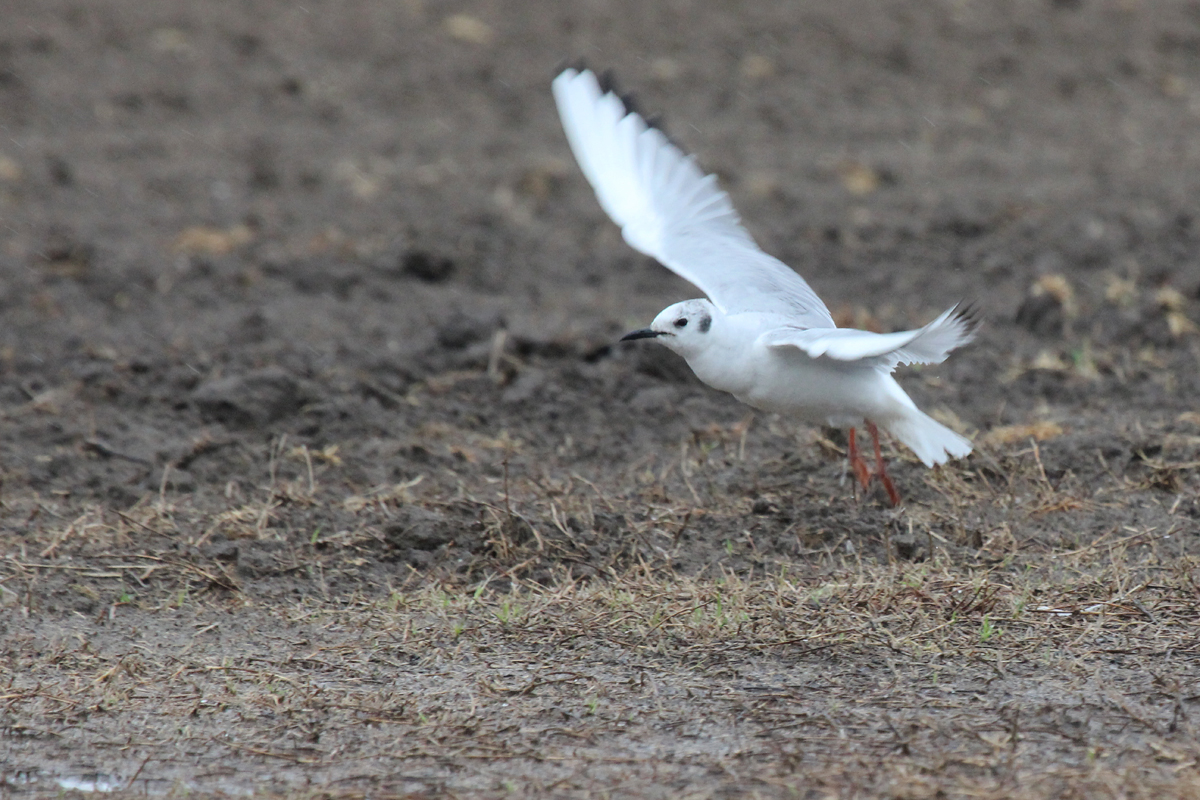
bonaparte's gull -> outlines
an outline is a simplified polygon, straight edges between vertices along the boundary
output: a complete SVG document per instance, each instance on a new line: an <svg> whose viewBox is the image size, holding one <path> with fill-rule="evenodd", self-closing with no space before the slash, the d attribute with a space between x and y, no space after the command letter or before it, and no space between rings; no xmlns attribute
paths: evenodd
<svg viewBox="0 0 1200 800"><path fill-rule="evenodd" d="M761 250L741 224L727 194L682 151L602 85L590 70L564 70L551 85L569 145L604 210L621 228L626 242L700 288L708 298L682 301L663 310L647 328L629 333L622 340L653 338L681 355L701 381L751 406L817 424L849 428L849 464L865 490L872 477L856 446L855 427L865 424L873 439L876 469L893 505L900 501L880 454L877 424L911 449L929 467L970 454L972 443L920 411L890 374L900 364L943 362L952 350L972 340L977 323L970 309L951 308L920 329L886 334L837 327L825 304L795 271Z"/></svg>

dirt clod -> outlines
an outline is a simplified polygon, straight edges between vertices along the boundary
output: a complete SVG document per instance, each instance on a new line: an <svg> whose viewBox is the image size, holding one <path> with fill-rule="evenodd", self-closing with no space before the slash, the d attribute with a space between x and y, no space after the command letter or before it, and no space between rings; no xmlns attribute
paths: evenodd
<svg viewBox="0 0 1200 800"><path fill-rule="evenodd" d="M191 393L191 399L204 419L234 426L247 427L268 425L294 413L314 397L304 383L280 367L269 367L247 373L219 378L201 384Z"/></svg>
<svg viewBox="0 0 1200 800"><path fill-rule="evenodd" d="M425 251L416 250L405 253L401 262L401 272L424 282L434 284L441 283L452 277L455 271L455 264L453 260L447 257L436 255Z"/></svg>

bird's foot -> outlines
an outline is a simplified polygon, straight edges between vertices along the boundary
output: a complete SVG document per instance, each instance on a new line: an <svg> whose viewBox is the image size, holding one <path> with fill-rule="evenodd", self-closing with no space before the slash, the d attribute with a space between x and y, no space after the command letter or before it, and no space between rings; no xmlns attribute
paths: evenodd
<svg viewBox="0 0 1200 800"><path fill-rule="evenodd" d="M854 427L850 427L848 435L848 458L851 469L856 477L864 492L869 488L871 475L870 471L858 450L856 439L856 431Z"/></svg>
<svg viewBox="0 0 1200 800"><path fill-rule="evenodd" d="M876 472L887 494L892 507L899 506L901 501L900 495L886 470L886 463L882 457L878 431L875 424L868 421L867 428L872 437L876 466Z"/></svg>
<svg viewBox="0 0 1200 800"><path fill-rule="evenodd" d="M899 506L901 502L901 498L898 491L890 477L884 472L878 475L888 495L890 503L893 508Z"/></svg>

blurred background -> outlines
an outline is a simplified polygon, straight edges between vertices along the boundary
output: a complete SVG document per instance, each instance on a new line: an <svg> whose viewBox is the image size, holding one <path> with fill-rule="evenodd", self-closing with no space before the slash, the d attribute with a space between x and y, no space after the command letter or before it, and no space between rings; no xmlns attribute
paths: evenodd
<svg viewBox="0 0 1200 800"><path fill-rule="evenodd" d="M570 159L548 91L548 81L569 58L610 70L708 169L718 172L759 242L803 272L832 306L871 307L891 325L907 324L961 296L979 296L993 315L1011 319L1033 279L1070 272L1084 282L1145 278L1193 292L1200 278L1190 249L1199 141L1193 132L1200 105L1200 17L1190 3L1110 1L703 3L526 2L88 3L13 1L0 42L0 239L6 324L0 338L20 359L68 334L121 351L222 349L251 304L268 331L325 351L340 337L402 349L429 332L427 287L468 304L492 302L517 324L527 313L553 328L640 320L669 300L695 293L624 248ZM413 305L314 308L279 297L289 284L349 291L375 281L420 300ZM30 335L52 314L55 336Z"/></svg>
<svg viewBox="0 0 1200 800"><path fill-rule="evenodd" d="M953 424L968 432L1044 419L1056 424L1119 406L1123 426L1148 408L1172 415L1192 407L1197 309L1196 194L1200 156L1200 14L1191 3L1121 1L701 3L527 2L89 3L13 1L0 40L0 341L1 399L20 421L6 433L11 483L77 493L82 486L126 504L161 484L162 470L215 430L234 436L291 433L320 446L421 429L423 418L410 393L432 385L456 388L433 405L489 431L529 425L531 437L635 441L640 433L612 423L613 399L642 410L666 441L746 412L726 397L698 390L680 361L654 348L613 347L615 337L696 290L625 246L572 161L550 97L549 80L570 59L609 69L728 190L758 242L802 272L843 322L883 330L916 326L959 299L977 299L987 322L979 344L909 384L920 403L934 397ZM416 474L417 466L364 453L362 481ZM218 458L179 485L218 483L231 465ZM592 422L583 430L544 428L548 416ZM613 468L647 450L613 450ZM96 458L92 441L130 459Z"/></svg>

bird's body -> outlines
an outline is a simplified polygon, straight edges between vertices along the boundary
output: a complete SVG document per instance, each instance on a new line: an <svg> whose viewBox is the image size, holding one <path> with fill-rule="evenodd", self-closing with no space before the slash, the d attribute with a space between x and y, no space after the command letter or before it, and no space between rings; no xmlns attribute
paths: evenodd
<svg viewBox="0 0 1200 800"><path fill-rule="evenodd" d="M899 363L941 363L953 349L972 339L975 322L969 312L952 308L921 329L885 334L836 327L824 303L797 273L756 246L714 178L610 92L604 92L592 72L567 69L554 80L553 89L567 137L581 167L606 212L620 226L627 242L698 286L709 297L676 303L659 314L648 328L629 334L625 339L654 338L681 354L701 381L756 408L813 423L850 428L851 463L864 486L870 475L855 449L854 427L864 425L874 434L877 424L912 449L928 467L970 454L971 443L920 411L890 374ZM875 447L878 472L894 503L899 499L884 470L876 436Z"/></svg>
<svg viewBox="0 0 1200 800"><path fill-rule="evenodd" d="M812 424L828 424L838 427L862 423L863 418L877 416L884 410L872 397L885 375L874 369L862 369L824 359L813 359L793 348L771 348L761 341L763 334L781 327L780 317L750 312L728 316L715 312L709 333L713 339L712 345L701 348L677 348L699 379L713 388L730 393L739 400L760 410L783 413ZM843 398L857 398L858 402L847 404Z"/></svg>

